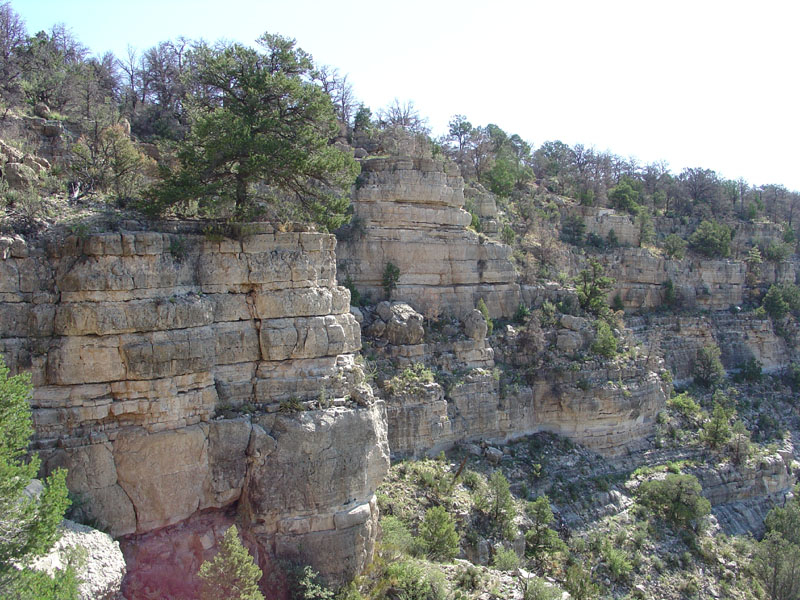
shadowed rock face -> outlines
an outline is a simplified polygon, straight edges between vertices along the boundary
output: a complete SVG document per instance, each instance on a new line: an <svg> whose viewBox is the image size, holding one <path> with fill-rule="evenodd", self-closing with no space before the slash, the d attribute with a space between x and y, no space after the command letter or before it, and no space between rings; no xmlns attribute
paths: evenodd
<svg viewBox="0 0 800 600"><path fill-rule="evenodd" d="M398 267L400 275L391 299L405 301L429 317L447 313L462 316L474 309L479 299L483 298L492 317L511 316L517 308L520 298L516 274L509 258L512 251L508 246L486 239L467 229L472 216L461 208L464 203L464 183L455 165L425 158L394 157L369 159L362 162L362 172L353 197L354 215L356 224L340 243L337 253L341 279L348 277L358 289L376 299L383 298L382 277L388 261Z"/></svg>
<svg viewBox="0 0 800 600"><path fill-rule="evenodd" d="M374 493L389 464L383 403L374 399L353 356L360 347L360 328L349 312L349 293L335 284L334 236L312 233L257 233L240 240L211 241L200 235L141 232L94 235L82 240L73 237L45 248L28 247L21 239L5 240L0 265L0 349L13 372L31 371L35 388L32 404L36 433L34 442L47 470L63 465L69 469L68 486L82 501L84 511L123 541L132 578L146 586L153 562L164 542L163 528L177 535L171 565L186 577L214 550L226 524L237 520L265 564L278 556L308 560L331 581L341 581L358 573L373 552L377 515ZM197 516L209 512L228 515L205 533L197 524Z"/></svg>

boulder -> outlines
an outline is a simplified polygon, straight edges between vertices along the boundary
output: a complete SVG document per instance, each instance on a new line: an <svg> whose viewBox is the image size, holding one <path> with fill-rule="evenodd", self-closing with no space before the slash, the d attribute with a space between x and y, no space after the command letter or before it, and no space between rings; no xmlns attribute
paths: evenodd
<svg viewBox="0 0 800 600"><path fill-rule="evenodd" d="M492 447L488 447L485 452L487 460L491 463L496 465L500 463L504 455L504 454L500 449Z"/></svg>
<svg viewBox="0 0 800 600"><path fill-rule="evenodd" d="M55 570L64 568L73 550L78 548L84 558L78 562L79 596L82 600L111 600L120 597L122 581L126 571L125 561L118 543L105 533L65 519L60 525L61 537L47 555L39 558L32 564L32 568L52 574Z"/></svg>
<svg viewBox="0 0 800 600"><path fill-rule="evenodd" d="M48 119L50 118L51 111L48 105L42 102L40 102L35 104L34 109L34 115L41 118Z"/></svg>
<svg viewBox="0 0 800 600"><path fill-rule="evenodd" d="M4 174L10 188L17 190L26 190L33 186L38 180L36 173L29 166L16 162L14 163L7 163L4 168Z"/></svg>
<svg viewBox="0 0 800 600"><path fill-rule="evenodd" d="M22 161L24 154L23 152L7 144L0 140L0 155L4 158L4 162L18 163Z"/></svg>
<svg viewBox="0 0 800 600"><path fill-rule="evenodd" d="M392 345L411 345L420 344L424 337L423 316L414 310L410 305L403 303L396 303L391 306L391 315L387 322L385 336Z"/></svg>
<svg viewBox="0 0 800 600"><path fill-rule="evenodd" d="M50 167L50 163L45 159L29 154L25 154L22 160L23 164L31 168L37 175L41 175L45 173Z"/></svg>
<svg viewBox="0 0 800 600"><path fill-rule="evenodd" d="M573 316L568 314L565 314L561 316L560 322L563 327L569 329L569 330L578 332L588 328L590 325L587 319L580 317Z"/></svg>
<svg viewBox="0 0 800 600"><path fill-rule="evenodd" d="M580 349L583 343L582 335L572 331L560 331L556 341L556 345L559 350L563 352L571 352Z"/></svg>
<svg viewBox="0 0 800 600"><path fill-rule="evenodd" d="M53 138L58 137L63 133L63 126L60 122L56 121L49 121L42 127L42 132L44 136Z"/></svg>
<svg viewBox="0 0 800 600"><path fill-rule="evenodd" d="M485 339L488 330L488 326L481 312L477 310L473 310L472 312L468 313L464 319L464 326L466 335L471 338L477 341Z"/></svg>

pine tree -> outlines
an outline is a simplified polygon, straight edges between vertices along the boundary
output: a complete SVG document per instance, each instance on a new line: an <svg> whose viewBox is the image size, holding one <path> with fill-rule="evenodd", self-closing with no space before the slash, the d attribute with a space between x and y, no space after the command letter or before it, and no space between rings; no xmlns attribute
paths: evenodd
<svg viewBox="0 0 800 600"><path fill-rule="evenodd" d="M231 526L224 535L218 554L210 561L204 562L200 568L199 575L202 581L201 600L264 600L264 596L259 592L258 582L262 575L262 572L240 540L236 526Z"/></svg>
<svg viewBox="0 0 800 600"><path fill-rule="evenodd" d="M66 472L60 469L49 476L40 492L32 493L26 490L38 472L40 462L37 454L27 457L27 448L33 429L28 399L31 393L30 375L26 374L9 377L9 370L0 356L0 597L18 597L26 573L17 569L12 563L24 564L33 558L47 552L58 538L58 526L69 503L65 482Z"/></svg>

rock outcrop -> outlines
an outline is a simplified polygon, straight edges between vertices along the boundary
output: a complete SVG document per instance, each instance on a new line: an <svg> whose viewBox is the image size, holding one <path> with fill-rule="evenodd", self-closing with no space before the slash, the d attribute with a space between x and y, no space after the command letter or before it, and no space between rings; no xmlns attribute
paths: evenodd
<svg viewBox="0 0 800 600"><path fill-rule="evenodd" d="M526 328L508 327L502 335L493 337L494 349L485 337L486 325L480 313L471 313L464 318L464 331L447 331L443 340L414 345L394 346L383 340L371 340L372 351L398 365L422 363L434 370L437 376L435 381L422 384L402 375L384 387L388 424L389 445L394 456L404 457L434 454L457 443L481 440L503 442L542 431L558 433L605 455L614 455L638 449L652 432L657 414L665 405L667 388L655 370L662 367L659 360L644 356L609 364L599 359L574 362L568 357L587 350L594 337L594 330L587 319L563 314L560 326L544 333L534 321ZM497 355L507 367L513 366L516 375L510 378L494 366Z"/></svg>
<svg viewBox="0 0 800 600"><path fill-rule="evenodd" d="M492 317L509 316L517 309L520 297L516 274L510 260L511 248L467 229L472 217L460 207L464 204L463 181L455 165L428 158L391 157L366 159L361 162L362 171L353 194L354 220L342 237L337 252L340 281L346 281L374 300L384 298L383 276L388 262L399 268L399 278L390 298L407 302L427 316L450 314L459 317L474 309L479 299L484 300Z"/></svg>
<svg viewBox="0 0 800 600"><path fill-rule="evenodd" d="M757 359L766 373L780 371L796 358L796 352L781 336L777 335L769 318L723 312L702 316L671 315L667 314L628 318L628 325L650 354L663 356L667 367L672 371L675 382L681 384L690 381L694 374L694 365L698 350L705 346L716 345L720 348L723 366L730 371L738 370L750 359Z"/></svg>
<svg viewBox="0 0 800 600"><path fill-rule="evenodd" d="M676 301L682 308L698 308L719 310L741 305L744 299L746 268L746 263L726 259L712 260L673 260L651 254L649 250L641 248L619 248L612 254L606 254L601 257L606 269L606 273L617 281L611 296L619 294L626 309L649 309L664 306L667 280L672 281Z"/></svg>
<svg viewBox="0 0 800 600"><path fill-rule="evenodd" d="M46 248L28 246L20 238L3 240L0 272L0 349L13 372L30 370L33 380L34 444L48 469L66 465L70 490L82 499L88 516L107 527L114 536L134 536L122 546L147 547L151 532L185 522L201 511L232 509L265 557L296 555L315 564L331 581L342 581L360 571L369 556L376 536L374 492L389 464L383 404L374 400L353 357L360 347L360 328L349 311L349 293L335 284L334 237L328 234L260 232L241 239L208 239L190 232L166 234L150 232L102 234L51 244ZM214 547L203 543L197 560Z"/></svg>
<svg viewBox="0 0 800 600"><path fill-rule="evenodd" d="M47 572L52 575L57 569L64 569L73 559L79 581L79 596L81 600L116 600L121 597L120 593L124 576L126 572L126 564L118 543L107 534L69 520L63 520L60 526L60 538L47 554L39 558L30 566L34 569Z"/></svg>

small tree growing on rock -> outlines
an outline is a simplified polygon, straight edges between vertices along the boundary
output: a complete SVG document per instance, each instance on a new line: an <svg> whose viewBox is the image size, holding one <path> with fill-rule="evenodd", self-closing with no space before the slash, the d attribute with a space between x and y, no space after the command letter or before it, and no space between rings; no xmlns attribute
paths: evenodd
<svg viewBox="0 0 800 600"><path fill-rule="evenodd" d="M258 583L262 573L247 550L240 541L236 526L232 525L226 532L220 545L219 553L211 560L204 562L200 568L199 575L202 581L201 592L201 600L217 600L223 598L229 600L264 600L264 596L259 592Z"/></svg>
<svg viewBox="0 0 800 600"><path fill-rule="evenodd" d="M575 279L576 291L581 308L599 316L607 315L609 309L606 302L606 295L616 281L612 278L604 275L604 269L601 263L594 259L590 259L588 268L581 271Z"/></svg>
<svg viewBox="0 0 800 600"><path fill-rule="evenodd" d="M427 556L433 560L450 561L458 555L460 538L455 529L454 521L444 507L436 506L427 510L419 531L422 546Z"/></svg>
<svg viewBox="0 0 800 600"><path fill-rule="evenodd" d="M30 459L26 458L28 443L33 431L28 398L31 393L30 377L26 374L9 377L9 370L0 356L0 597L14 597L26 589L45 589L38 586L48 585L47 578L37 578L30 569L19 570L13 563L23 564L47 552L58 538L58 526L69 503L65 482L66 472L59 470L50 475L38 494L29 493L29 486L36 475L41 462L35 453ZM56 581L51 589L59 589ZM33 597L41 597L34 593Z"/></svg>
<svg viewBox="0 0 800 600"><path fill-rule="evenodd" d="M699 384L707 387L715 385L721 382L725 374L723 366L720 360L721 352L718 346L714 345L708 345L698 350L694 370L695 381Z"/></svg>
<svg viewBox="0 0 800 600"><path fill-rule="evenodd" d="M382 277L382 286L386 294L387 299L391 299L392 293L396 288L400 275L400 270L395 264L390 261L386 263Z"/></svg>

